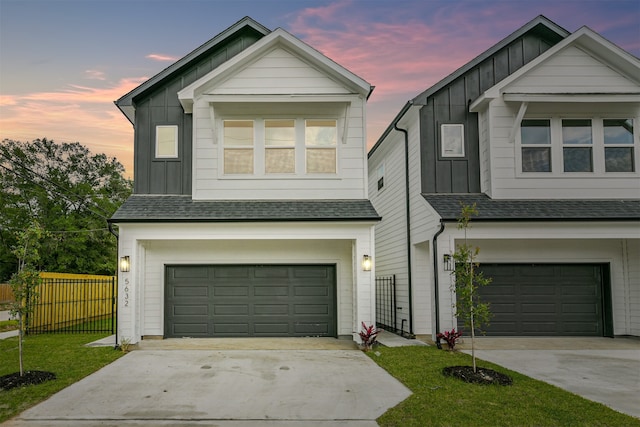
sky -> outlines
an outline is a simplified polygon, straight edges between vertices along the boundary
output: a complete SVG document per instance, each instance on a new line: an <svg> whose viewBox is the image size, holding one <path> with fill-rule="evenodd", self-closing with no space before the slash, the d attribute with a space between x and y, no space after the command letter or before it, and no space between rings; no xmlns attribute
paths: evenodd
<svg viewBox="0 0 640 427"><path fill-rule="evenodd" d="M640 57L640 0L340 0L336 1L288 0L0 0L0 140L11 139L25 142L44 137L59 142L80 142L93 152L115 157L124 165L129 177L133 175L133 127L112 102L128 92L244 17L249 16L271 30L281 27L376 87L367 106L367 146L373 145L405 103L539 15L543 15L571 33L586 25L636 57Z"/></svg>

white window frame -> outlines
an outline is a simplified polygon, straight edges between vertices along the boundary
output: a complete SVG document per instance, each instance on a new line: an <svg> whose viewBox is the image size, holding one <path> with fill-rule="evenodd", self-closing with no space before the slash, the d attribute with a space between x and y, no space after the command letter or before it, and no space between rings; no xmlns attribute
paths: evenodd
<svg viewBox="0 0 640 427"><path fill-rule="evenodd" d="M179 157L178 152L178 125L157 125L155 128L155 159L170 159ZM161 129L173 129L173 153L169 154L160 154L160 149L159 138Z"/></svg>
<svg viewBox="0 0 640 427"><path fill-rule="evenodd" d="M327 119L317 118L305 118L304 123L305 135L304 139L305 151L305 165L304 170L306 175L315 176L330 176L338 174L338 143L339 139L338 130L338 120L331 118ZM335 139L333 145L325 146L313 145L309 144L306 138L307 121L331 121L335 122ZM334 155L334 172L308 172L308 150L329 151L333 151Z"/></svg>
<svg viewBox="0 0 640 427"><path fill-rule="evenodd" d="M221 130L222 134L220 139L221 143L221 171L224 176L235 177L247 177L254 176L256 172L256 139L257 141L256 132L256 125L255 120L245 119L226 119L222 121ZM252 122L252 144L250 147L241 145L237 146L232 145L228 146L225 145L225 128L224 124L226 121L233 122ZM226 150L248 150L250 149L252 153L252 171L245 173L240 172L236 173L227 173L225 161L226 155Z"/></svg>
<svg viewBox="0 0 640 427"><path fill-rule="evenodd" d="M217 173L218 179L327 179L341 179L340 163L341 141L341 126L343 121L340 117L308 114L303 117L292 115L238 115L221 115L215 118L217 146L218 160ZM225 173L224 156L224 121L252 121L254 126L254 142L253 146L254 156L254 168L252 174L231 174ZM307 120L336 121L336 145L329 147L335 151L335 172L329 173L306 173L306 155L305 124ZM294 147L286 146L294 149L295 173L266 173L266 150L276 146L268 147L265 140L265 122L271 120L275 121L284 120L294 120L295 142Z"/></svg>
<svg viewBox="0 0 640 427"><path fill-rule="evenodd" d="M635 116L625 117L620 114L584 116L586 115L563 115L527 115L522 120L550 120L551 132L551 172L522 172L522 147L530 147L534 145L523 145L520 128L516 135L516 176L520 178L544 177L553 178L599 177L608 178L616 178L640 176L639 166L640 154L640 117ZM604 119L633 119L633 145L629 144L624 145L633 149L634 172L605 172L605 148L619 145L604 145ZM592 136L592 158L593 172L564 172L564 147L584 147L588 145L563 145L562 130L562 120L585 119L591 120Z"/></svg>
<svg viewBox="0 0 640 427"><path fill-rule="evenodd" d="M441 158L465 158L464 135L464 124L441 124L440 144L441 150Z"/></svg>

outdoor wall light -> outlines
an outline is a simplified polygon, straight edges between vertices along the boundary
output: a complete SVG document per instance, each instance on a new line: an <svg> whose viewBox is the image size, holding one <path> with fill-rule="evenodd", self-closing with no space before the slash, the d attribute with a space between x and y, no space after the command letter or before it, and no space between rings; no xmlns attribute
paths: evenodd
<svg viewBox="0 0 640 427"><path fill-rule="evenodd" d="M123 272L129 272L130 270L130 257L128 256L124 256L120 258L120 271Z"/></svg>
<svg viewBox="0 0 640 427"><path fill-rule="evenodd" d="M370 256L368 255L364 255L362 261L362 267L363 271L370 271L372 266L372 261Z"/></svg>
<svg viewBox="0 0 640 427"><path fill-rule="evenodd" d="M444 268L445 271L454 271L455 267L455 261L452 255L448 254L444 254L443 258Z"/></svg>

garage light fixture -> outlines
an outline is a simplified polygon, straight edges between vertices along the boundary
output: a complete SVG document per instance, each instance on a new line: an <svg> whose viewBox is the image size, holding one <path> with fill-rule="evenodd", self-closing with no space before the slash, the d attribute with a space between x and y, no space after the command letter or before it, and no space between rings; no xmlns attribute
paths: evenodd
<svg viewBox="0 0 640 427"><path fill-rule="evenodd" d="M129 272L130 270L130 257L128 256L124 256L120 258L120 271L123 272Z"/></svg>
<svg viewBox="0 0 640 427"><path fill-rule="evenodd" d="M444 254L443 258L444 268L445 271L454 271L455 269L455 260L453 256L449 254Z"/></svg>
<svg viewBox="0 0 640 427"><path fill-rule="evenodd" d="M363 271L370 271L372 266L372 261L370 256L368 255L364 255L363 258L362 263L362 267Z"/></svg>

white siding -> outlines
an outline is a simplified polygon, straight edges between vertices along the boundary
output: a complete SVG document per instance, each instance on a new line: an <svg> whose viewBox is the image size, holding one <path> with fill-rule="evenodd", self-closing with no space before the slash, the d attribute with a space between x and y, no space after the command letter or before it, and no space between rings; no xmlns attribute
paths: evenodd
<svg viewBox="0 0 640 427"><path fill-rule="evenodd" d="M568 46L503 89L505 93L618 93L637 92L637 85L608 66L576 46Z"/></svg>
<svg viewBox="0 0 640 427"><path fill-rule="evenodd" d="M212 112L209 102L202 100L194 104L194 160L193 199L200 199L351 199L367 199L366 189L365 120L365 100L355 97L350 104L336 102L300 103L295 101L272 104L242 103L219 105L215 104ZM338 122L337 164L338 170L336 174L329 174L325 177L319 176L305 176L304 171L299 169L295 176L282 178L265 175L257 175L238 177L224 177L222 172L221 148L219 142L219 117L282 117L303 120L310 117L335 118ZM300 151L304 147L296 147ZM256 156L262 155L256 152Z"/></svg>
<svg viewBox="0 0 640 427"><path fill-rule="evenodd" d="M625 258L625 266L628 273L626 279L626 287L623 298L626 305L625 310L625 314L627 317L628 330L624 333L635 336L640 336L640 239L630 240L630 239L623 242L623 246Z"/></svg>
<svg viewBox="0 0 640 427"><path fill-rule="evenodd" d="M373 231L371 225L337 224L248 224L146 224L121 226L120 254L131 254L131 273L119 273L119 296L118 329L120 338L129 338L133 344L146 335L163 335L164 303L164 268L165 264L268 263L303 263L336 264L338 280L337 290L338 324L338 335L356 336L362 321L370 325L374 320L374 271L366 272L359 265L364 254L376 254L372 244ZM124 307L125 294L129 305Z"/></svg>
<svg viewBox="0 0 640 427"><path fill-rule="evenodd" d="M206 93L219 95L256 94L345 94L349 93L346 88L292 54L283 48L276 48L258 59L254 62L225 81Z"/></svg>

